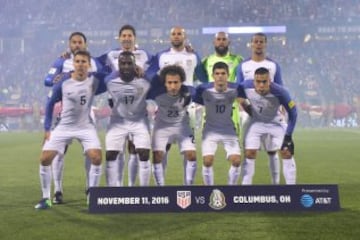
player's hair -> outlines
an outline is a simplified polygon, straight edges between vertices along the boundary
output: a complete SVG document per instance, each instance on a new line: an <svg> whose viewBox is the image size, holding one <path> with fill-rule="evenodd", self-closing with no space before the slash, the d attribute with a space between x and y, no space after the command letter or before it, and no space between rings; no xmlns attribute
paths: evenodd
<svg viewBox="0 0 360 240"><path fill-rule="evenodd" d="M136 38L136 31L134 27L132 25L126 24L127 25L123 25L120 29L119 32L119 36L121 35L124 30L128 30L132 31L133 34Z"/></svg>
<svg viewBox="0 0 360 240"><path fill-rule="evenodd" d="M126 57L130 57L135 64L135 55L130 51L122 51L119 55L118 61L119 59L119 62L121 58Z"/></svg>
<svg viewBox="0 0 360 240"><path fill-rule="evenodd" d="M72 33L71 33L69 37L69 41L73 38L71 37L77 36L81 36L86 44L87 40L87 39L84 33L80 32L74 32Z"/></svg>
<svg viewBox="0 0 360 240"><path fill-rule="evenodd" d="M174 76L179 75L180 77L181 82L184 82L186 79L186 75L184 70L181 66L177 65L168 65L161 70L160 75L160 81L163 83L165 83L165 80L167 75L171 75Z"/></svg>
<svg viewBox="0 0 360 240"><path fill-rule="evenodd" d="M258 67L255 71L255 75L262 75L269 74L269 70L267 68L261 67L259 69Z"/></svg>
<svg viewBox="0 0 360 240"><path fill-rule="evenodd" d="M265 37L264 38L265 42L267 42L267 35L265 33L259 32L257 33L256 33L252 36L251 41L252 41L255 36Z"/></svg>
<svg viewBox="0 0 360 240"><path fill-rule="evenodd" d="M85 56L88 58L90 64L91 62L91 55L89 51L83 50L79 50L74 53L74 57L78 55Z"/></svg>
<svg viewBox="0 0 360 240"><path fill-rule="evenodd" d="M227 64L223 62L219 61L221 62L217 62L213 65L212 72L214 73L216 69L226 69L224 70L228 73L226 74L229 74L229 68Z"/></svg>

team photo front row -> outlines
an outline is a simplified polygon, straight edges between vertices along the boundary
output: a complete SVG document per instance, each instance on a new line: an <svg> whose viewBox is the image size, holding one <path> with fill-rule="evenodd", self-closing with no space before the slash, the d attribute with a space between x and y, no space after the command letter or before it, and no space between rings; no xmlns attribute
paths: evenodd
<svg viewBox="0 0 360 240"><path fill-rule="evenodd" d="M62 74L53 86L46 105L44 142L41 155L39 172L42 194L42 198L35 209L48 209L54 204L63 204L63 196L62 186L55 186L55 197L51 201L51 182L58 174L52 168L53 160L65 153L68 145L75 139L81 143L86 158L87 188L99 186L102 172L102 154L101 145L92 115L92 107L95 96L107 92L110 98L111 113L105 136L105 164L106 186L123 186L123 161L119 161L119 156L125 154L125 146L133 144L136 157L130 174L133 186L137 174L140 186L149 186L152 174L157 186L164 186L167 167L167 154L172 143L178 143L180 153L183 157L183 185L193 185L197 171L196 146L190 105L203 106L203 122L201 138L202 166L201 170L203 185L214 185L214 171L213 166L218 145L222 144L226 153L226 158L230 163L227 181L228 185L251 185L255 171L255 160L259 149L264 148L268 152L279 153L282 159L282 170L286 184L296 184L296 166L294 158L294 143L292 137L297 117L297 108L289 93L283 86L271 81L269 70L263 66L256 69L252 80L246 80L240 83L229 82L229 67L224 61L213 64L211 77L214 81L202 83L195 88L185 84L186 73L183 67L174 64L163 67L155 77L149 79L137 65L135 54L130 51L122 51L118 56L118 70L91 72L92 58L87 50L77 50L73 57L73 71ZM242 135L240 139L233 120L233 106L239 106L236 110L247 116L245 121L241 122ZM147 113L147 100L155 101L157 109L153 125L150 131ZM62 104L60 118L52 128L54 105L59 102ZM270 174L276 179L280 179L279 167ZM274 180L273 184L279 184L279 180ZM242 157L240 145L244 148Z"/></svg>

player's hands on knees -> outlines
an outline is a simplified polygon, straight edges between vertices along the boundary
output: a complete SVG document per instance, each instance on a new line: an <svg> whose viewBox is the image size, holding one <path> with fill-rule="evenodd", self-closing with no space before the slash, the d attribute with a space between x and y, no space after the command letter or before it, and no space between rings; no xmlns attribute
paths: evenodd
<svg viewBox="0 0 360 240"><path fill-rule="evenodd" d="M294 152L295 148L294 143L292 139L292 136L290 135L285 135L284 138L281 148L281 150L288 150L293 156L294 154Z"/></svg>
<svg viewBox="0 0 360 240"><path fill-rule="evenodd" d="M66 51L62 53L61 53L60 57L65 59L69 59L71 57L71 53L67 51Z"/></svg>
<svg viewBox="0 0 360 240"><path fill-rule="evenodd" d="M53 80L53 84L55 84L60 81L60 80L63 76L65 73L59 73L59 74L55 76Z"/></svg>

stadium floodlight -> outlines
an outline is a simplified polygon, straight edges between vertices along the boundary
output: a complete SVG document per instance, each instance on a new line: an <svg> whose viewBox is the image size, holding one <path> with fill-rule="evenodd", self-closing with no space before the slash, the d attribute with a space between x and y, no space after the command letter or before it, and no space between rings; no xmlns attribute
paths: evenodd
<svg viewBox="0 0 360 240"><path fill-rule="evenodd" d="M229 34L252 34L260 32L265 33L286 33L287 29L286 26L250 26L234 27L236 26L228 27L206 27L202 28L202 33L205 34L216 34L216 33L221 31L225 32Z"/></svg>

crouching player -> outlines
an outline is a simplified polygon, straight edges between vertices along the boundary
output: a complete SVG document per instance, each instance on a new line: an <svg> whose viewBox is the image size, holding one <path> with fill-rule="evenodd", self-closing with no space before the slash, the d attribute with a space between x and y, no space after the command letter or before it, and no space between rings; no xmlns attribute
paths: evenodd
<svg viewBox="0 0 360 240"><path fill-rule="evenodd" d="M182 67L175 65L168 65L161 70L160 75L160 86L153 86L148 97L157 103L158 109L155 119L154 127L152 137L153 161L153 168L155 180L158 186L163 186L165 183L164 170L162 162L166 151L166 145L170 142L177 142L179 146L180 151L184 156L186 160L185 175L186 176L185 183L187 185L193 185L197 167L196 156L196 152L193 129L190 126L190 118L187 109L191 101L191 91L192 93L194 88L182 85L186 78L184 69Z"/></svg>

